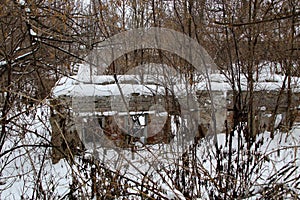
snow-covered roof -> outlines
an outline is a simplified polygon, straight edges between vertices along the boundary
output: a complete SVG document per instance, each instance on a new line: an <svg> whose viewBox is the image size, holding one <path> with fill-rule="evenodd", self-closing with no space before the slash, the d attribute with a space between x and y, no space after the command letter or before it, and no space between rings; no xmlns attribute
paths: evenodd
<svg viewBox="0 0 300 200"><path fill-rule="evenodd" d="M191 85L184 75L181 74L172 68L161 64L155 64L151 63L136 67L131 70L125 75L119 75L115 76L111 75L97 75L97 69L85 64L80 64L79 66L78 75L61 78L53 89L53 97L66 96L108 96L129 95L135 93L142 95L165 94L165 87L177 96L184 95L188 92L193 94L197 91L209 90L216 91L228 91L232 90L232 84L229 79L230 75L228 74L215 73L209 74L209 77L199 74L195 74L197 80ZM254 83L254 91L271 90L277 90L281 89L284 80L284 76L273 73L269 66L263 68L256 74L253 75L258 78ZM241 74L239 78L240 80L240 86L235 81L235 89L240 88L244 91L248 90L247 76ZM298 77L291 77L291 85L294 92L300 92L300 81Z"/></svg>
<svg viewBox="0 0 300 200"><path fill-rule="evenodd" d="M129 95L133 93L138 93L141 95L165 94L165 88L167 88L175 94L178 95L184 95L187 85L184 81L180 81L178 77L172 77L167 80L162 76L156 76L146 75L142 78L138 75L118 75L117 77L118 85L116 82L114 76L106 75L100 75L92 77L92 83L88 83L78 80L76 76L64 77L59 80L53 90L53 97L66 96L116 96L121 94L120 89L121 89L123 95ZM225 76L221 74L212 74L210 77L210 87L207 83L206 79L194 84L194 90L207 90L211 89L213 91L227 91L232 89L232 85L227 80ZM254 83L254 91L269 90L279 90L282 86L283 77L277 75L273 77L266 77ZM300 84L298 84L300 80L296 77L292 77L292 82L293 90L296 92L300 92ZM245 78L239 87L246 92L247 89L247 82Z"/></svg>
<svg viewBox="0 0 300 200"><path fill-rule="evenodd" d="M103 75L105 76L93 76L93 83L85 83L77 80L75 76L68 77L64 77L58 81L56 85L52 90L54 97L63 96L115 96L123 94L127 96L133 93L138 93L144 95L153 95L153 93L158 94L163 94L165 90L163 86L152 84L140 84L140 82L135 75L127 75L117 76L118 84L116 82L113 76Z"/></svg>

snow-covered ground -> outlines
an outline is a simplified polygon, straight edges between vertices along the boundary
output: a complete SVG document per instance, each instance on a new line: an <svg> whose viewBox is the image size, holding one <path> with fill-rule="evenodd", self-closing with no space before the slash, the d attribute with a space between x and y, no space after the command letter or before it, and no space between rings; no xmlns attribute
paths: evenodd
<svg viewBox="0 0 300 200"><path fill-rule="evenodd" d="M69 193L73 175L78 178L81 189L86 195L91 195L91 181L87 175L94 166L84 167L81 160L91 158L95 156L109 168L109 158L115 159L112 149L105 152L106 156L103 161L103 149L101 148L93 152L89 150L81 157L75 157L75 162L73 166L65 160L61 160L56 164L52 164L50 157L51 149L45 147L50 139L50 127L48 122L49 110L45 104L36 108L33 115L23 115L19 117L20 127L26 126L27 131L21 138L17 127L15 133L10 135L6 141L4 150L1 156L0 199L33 199L37 197L45 196L50 199L60 199ZM236 171L235 184L244 188L249 198L260 198L272 188L284 187L300 195L299 180L299 159L300 127L295 126L289 133L276 132L273 139L268 131L258 135L248 154L246 143L243 135L238 136L238 130L232 137L232 146L229 145L229 138L224 134L217 134L218 147L220 151L221 163L224 174L230 163L232 171ZM145 177L152 180L146 183L160 188L160 195L170 199L185 199L183 193L175 182L174 170L182 165L182 161L170 151L173 147L168 144L160 144L149 147L137 152L133 159L131 151L124 151L123 158L128 161L127 165L111 166L111 170L116 171L136 183L145 183ZM201 199L207 199L211 195L208 189L215 192L221 191L212 183L221 173L217 169L217 153L211 139L203 139L196 148L197 165L198 175L187 175L188 178L193 177L199 181L194 187L200 191L190 191L201 195ZM246 161L250 154L252 158L247 171L250 185L244 185L241 172L246 173ZM132 198L139 193L140 186L134 185L126 190L131 193ZM211 180L211 186L200 185L201 180ZM187 178L186 185L195 184ZM154 149L159 149L166 155L161 155ZM229 154L231 150L231 163L229 161Z"/></svg>
<svg viewBox="0 0 300 200"><path fill-rule="evenodd" d="M38 196L37 192L38 190L46 192L46 196L50 197L53 196L53 199L57 199L57 197L65 195L68 191L68 186L70 182L69 173L70 167L65 160L61 160L58 164L53 165L50 159L50 148L48 147L50 143L50 138L49 110L46 105L33 108L30 115L24 113L18 117L17 123L10 132L10 134L4 144L4 149L1 154L0 161L0 199L34 199Z"/></svg>

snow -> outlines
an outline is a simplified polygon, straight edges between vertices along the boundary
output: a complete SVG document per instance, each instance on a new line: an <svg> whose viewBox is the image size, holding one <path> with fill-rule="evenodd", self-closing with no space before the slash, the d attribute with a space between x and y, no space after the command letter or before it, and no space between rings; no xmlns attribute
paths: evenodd
<svg viewBox="0 0 300 200"><path fill-rule="evenodd" d="M66 160L61 160L56 164L52 164L49 158L49 149L43 148L26 147L15 151L1 158L1 167L7 158L9 161L1 174L0 181L0 199L18 199L22 194L25 199L31 198L36 187L38 170L42 169L40 179L42 186L49 194L54 199L65 196L69 191L69 187L72 181L72 174L77 174L80 180L87 183L82 185L83 189L86 193L90 193L88 179L85 179L84 172L81 168L79 157L75 157L75 161L76 165L70 166ZM262 142L257 151L253 145L250 152L259 153L264 156L257 157L259 160L250 166L254 169L260 169L251 175L251 179L252 185L248 187L253 191L254 197L258 198L262 197L260 193L263 185L267 186L270 180L285 169L286 166L292 166L291 163L296 166L300 165L299 157L300 127L295 126L290 132L286 133L276 132L273 139L268 131L258 135L256 139L257 143ZM172 169L178 161L176 154L178 146L176 143L171 146L167 144L162 144L150 146L137 152L132 160L132 152L127 150L122 154L124 160L129 159L125 168L119 161L119 166L110 166L110 169L119 169L121 174L129 178L138 182L142 182L144 174L147 172L149 178L151 177L153 183L161 187L161 195L169 199L185 199L183 194L174 183L171 174L168 175L168 168ZM20 122L24 120L23 124L28 124L27 130L32 132L26 133L20 144L40 144L45 142L44 138L34 133L36 132L50 140L48 119L49 115L49 108L45 105L37 108L33 115L21 115ZM215 148L211 140L203 140L197 148L197 161L203 172L200 176L204 179L217 177L216 166ZM105 162L108 166L111 159L119 158L117 153L113 150L97 148L99 159L105 158ZM277 177L279 182L290 181L292 186L292 180L300 174L300 170L298 167L289 177L287 173ZM228 143L226 146L226 135L221 133L217 135L218 145L224 153L229 150ZM17 144L19 137L12 135L5 145L5 149L9 149ZM236 131L232 139L232 150L234 153L239 144L238 135ZM206 188L199 185L202 193L202 197L209 197L209 192ZM133 186L127 190L138 194L139 187ZM91 150L90 155L88 150L84 156L86 159L96 154ZM228 158L225 156L222 160L223 165L227 166ZM233 153L233 161L239 154ZM247 149L243 149L240 153L245 158L243 154ZM241 137L242 145L245 141L245 137ZM233 163L233 168L237 167L236 163ZM177 127L173 123L172 128ZM210 190L216 190L212 186ZM43 158L47 159L42 163ZM209 176L205 175L207 172Z"/></svg>
<svg viewBox="0 0 300 200"><path fill-rule="evenodd" d="M65 91L66 92L71 96L75 97L90 96L120 96L122 90L122 94L126 96L130 95L133 93L138 93L141 95L151 95L153 91L154 92L158 94L164 91L164 87L158 87L151 85L143 85L123 84L119 84L119 86L116 84L105 85L83 84L78 84L80 85L75 85L72 87L66 88L59 90L63 93L57 93L60 94L66 95ZM119 87L120 85L121 90L120 92Z"/></svg>
<svg viewBox="0 0 300 200"><path fill-rule="evenodd" d="M116 83L113 75L96 75L96 69L94 68L90 69L90 66L85 64L80 64L78 74L77 76L68 77L64 77L60 80L58 82L53 90L53 97L64 96L91 96L89 95L101 96L120 95L120 92ZM147 74L140 75L140 68L136 71L130 73L136 73L138 74L116 75L118 83L122 85L122 92L125 94L130 94L136 92L138 92L145 95L157 90L157 92L163 92L163 86L167 87L173 91L177 96L186 95L184 91L188 91L186 89L189 84L180 75L175 73L172 71L168 72L168 76L163 76L161 71L164 67L156 68L150 65L152 72L155 68L160 74ZM232 90L232 86L224 74L214 73L209 75L209 79L202 75L199 76L200 81L196 82L193 87L190 87L194 93L197 90L209 90L208 80L210 81L211 91L227 91ZM273 91L280 90L285 76L272 73L268 67L264 67L260 72L259 77L257 82L254 82L254 91L275 90ZM300 91L299 77L291 77L292 89L295 93ZM240 88L244 91L248 91L247 78L243 75L241 75L241 85L235 85L236 88ZM90 70L92 70L92 77L90 77ZM80 85L78 86L72 87L75 85Z"/></svg>
<svg viewBox="0 0 300 200"><path fill-rule="evenodd" d="M114 84L115 82L115 80L113 76L109 75L104 75L100 76L94 76L93 79L93 83L98 84Z"/></svg>
<svg viewBox="0 0 300 200"><path fill-rule="evenodd" d="M14 64L14 62L18 62L17 61L26 57L34 53L34 51L30 51L30 52L25 53L17 57L13 60L12 59L12 64ZM3 60L4 61L0 61L0 67L2 67L8 64L7 61Z"/></svg>
<svg viewBox="0 0 300 200"><path fill-rule="evenodd" d="M282 114L277 114L275 120L274 127L277 128L282 120L283 118Z"/></svg>
<svg viewBox="0 0 300 200"><path fill-rule="evenodd" d="M16 61L20 59L22 59L32 54L33 54L34 51L29 51L31 52L28 52L19 56L14 59L14 61Z"/></svg>
<svg viewBox="0 0 300 200"><path fill-rule="evenodd" d="M33 36L37 36L37 33L32 29L30 29L30 34Z"/></svg>
<svg viewBox="0 0 300 200"><path fill-rule="evenodd" d="M263 106L259 109L262 111L266 111L266 107L264 106Z"/></svg>
<svg viewBox="0 0 300 200"><path fill-rule="evenodd" d="M0 61L0 67L6 65L7 65L7 61Z"/></svg>
<svg viewBox="0 0 300 200"><path fill-rule="evenodd" d="M25 3L25 0L18 0L18 3L21 5L25 5L26 1Z"/></svg>
<svg viewBox="0 0 300 200"><path fill-rule="evenodd" d="M0 187L0 199L19 199L22 197L25 199L31 199L34 195L33 191L38 187L37 183L39 170L41 170L41 188L48 188L47 192L49 196L57 197L67 195L70 179L66 176L70 171L70 167L66 161L67 160L62 160L54 166L49 158L49 148L29 146L32 145L45 144L50 137L50 135L48 131L50 126L48 122L49 111L47 105L34 110L33 114L27 116L24 114L19 116L18 125L23 128L26 127L28 132L24 132L24 137L20 139L19 134L23 132L16 126L8 139L5 143L4 150L8 150L17 146L26 145L29 147L19 148L5 155L2 155L0 161L1 170L0 182L3 183Z"/></svg>

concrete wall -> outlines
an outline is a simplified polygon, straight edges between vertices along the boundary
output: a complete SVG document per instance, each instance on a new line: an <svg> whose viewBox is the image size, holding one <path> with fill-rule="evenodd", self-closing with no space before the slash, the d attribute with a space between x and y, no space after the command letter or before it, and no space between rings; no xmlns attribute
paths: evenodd
<svg viewBox="0 0 300 200"><path fill-rule="evenodd" d="M233 91L214 91L210 93L208 91L197 91L197 97L199 109L196 113L200 119L197 136L201 137L212 132L213 128L214 120L216 121L216 126L217 132L231 131L233 128ZM78 153L78 150L83 148L80 138L81 133L77 133L74 121L68 108L71 106L71 100L68 96L50 102L53 106L53 111L51 115L52 137L52 143L59 148L53 148L53 158L54 162L71 153ZM265 131L269 131L275 128L286 129L287 111L287 94L282 94L278 100L279 91L258 91L254 93L253 105L254 109L254 115L255 134ZM171 97L166 98L162 96L149 97L136 95L129 98L129 111L147 111L154 104L162 104L171 115L180 114L180 110L184 110L185 103L181 99L181 106L178 101ZM110 105L111 97L98 97L95 102L95 110L98 114L116 109L127 111L122 105L123 103L121 99L113 101L113 106ZM290 115L290 120L296 123L300 123L300 113L299 109L300 101L300 93L294 93L292 97ZM170 121L168 121L169 125L166 125L162 131L155 137L150 138L149 141L151 144L168 141L164 134L165 131L169 137L173 137L170 133ZM120 132L119 137L123 137L125 135L118 130L113 130L117 127L110 127L114 124L110 124L106 131L111 133L116 132ZM238 120L242 122L247 122L247 107L248 103L245 99L245 114ZM245 91L240 98L247 99L248 94ZM81 111L89 111L91 108L85 108L81 106ZM212 116L212 109L214 108L215 119ZM213 99L214 104L210 103ZM214 97L211 99L210 94ZM277 118L277 123L271 123L276 121ZM108 116L106 120L110 119Z"/></svg>

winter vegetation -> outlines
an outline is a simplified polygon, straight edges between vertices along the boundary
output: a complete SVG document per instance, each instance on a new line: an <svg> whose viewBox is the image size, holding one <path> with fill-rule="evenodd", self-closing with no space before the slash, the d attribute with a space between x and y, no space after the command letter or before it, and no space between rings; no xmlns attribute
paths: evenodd
<svg viewBox="0 0 300 200"><path fill-rule="evenodd" d="M0 7L0 199L299 199L300 193L299 145L300 139L300 61L300 2L296 0L235 0L231 1L191 0L93 0L87 1L47 0L4 0ZM147 29L151 27L168 28L182 33L194 39L207 51L218 69L207 74L201 74L185 59L162 49L138 49L118 57L109 66L97 66L98 71L86 71L91 65L88 55L100 46L102 42L119 33L138 28ZM128 106L120 108L117 103L128 101ZM186 96L192 98L192 105L183 100ZM91 115L95 126L87 126ZM158 134L146 137L153 129ZM159 66L149 73L149 66ZM134 129L139 135L127 134ZM88 81L80 79L85 72ZM145 102L132 105L133 100ZM153 106L156 101L161 103L159 107ZM164 71L167 65L172 71ZM85 104L88 100L93 104ZM134 119L132 125L129 118Z"/></svg>

